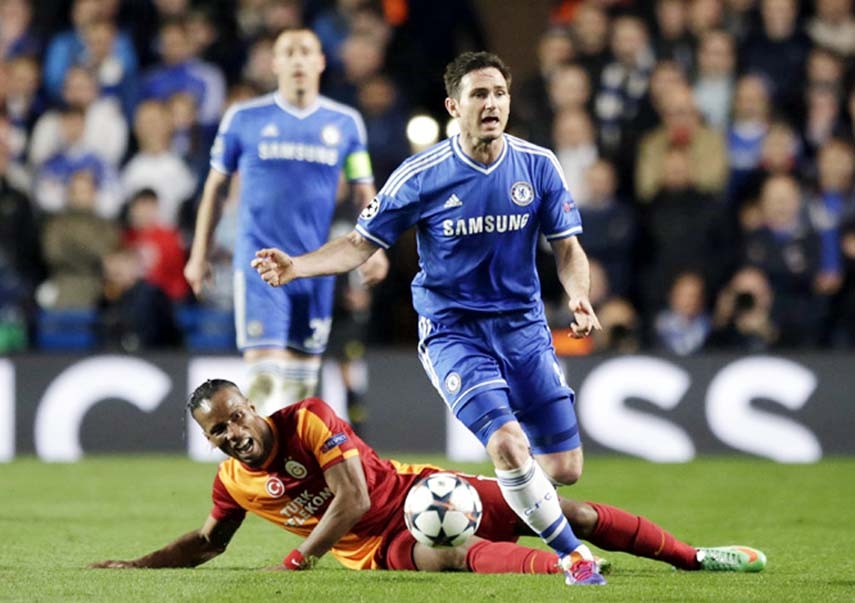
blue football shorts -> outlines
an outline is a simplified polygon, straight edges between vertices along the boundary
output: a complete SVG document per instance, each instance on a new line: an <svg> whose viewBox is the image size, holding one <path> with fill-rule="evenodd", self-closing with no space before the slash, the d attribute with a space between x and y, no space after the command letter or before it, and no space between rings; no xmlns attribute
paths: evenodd
<svg viewBox="0 0 855 603"><path fill-rule="evenodd" d="M247 267L234 270L234 299L237 346L240 350L272 348L288 348L310 354L322 354L326 349L332 322L332 312L335 277L320 277L296 280L283 287L272 287L265 283L254 269Z"/></svg>
<svg viewBox="0 0 855 603"><path fill-rule="evenodd" d="M493 432L508 420L508 413L521 424L537 454L571 450L579 447L581 443L574 407L575 394L567 384L552 345L551 334L540 312L534 311L460 321L450 325L433 322L424 316L419 319L419 357L430 380L452 412L485 444Z"/></svg>

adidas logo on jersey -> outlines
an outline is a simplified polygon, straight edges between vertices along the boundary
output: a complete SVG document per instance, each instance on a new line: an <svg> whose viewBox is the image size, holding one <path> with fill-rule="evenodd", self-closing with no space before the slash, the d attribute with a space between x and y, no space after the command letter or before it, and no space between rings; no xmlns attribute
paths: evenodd
<svg viewBox="0 0 855 603"><path fill-rule="evenodd" d="M279 137L279 131L276 125L272 123L268 123L261 131L261 137Z"/></svg>
<svg viewBox="0 0 855 603"><path fill-rule="evenodd" d="M443 207L446 208L451 208L460 207L463 205L462 201L458 198L456 194L452 194L444 204Z"/></svg>

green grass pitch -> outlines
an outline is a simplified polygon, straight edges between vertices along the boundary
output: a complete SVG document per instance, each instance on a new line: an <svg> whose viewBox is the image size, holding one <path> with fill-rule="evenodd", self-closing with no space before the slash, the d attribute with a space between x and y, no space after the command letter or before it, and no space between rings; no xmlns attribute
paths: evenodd
<svg viewBox="0 0 855 603"><path fill-rule="evenodd" d="M86 570L86 564L95 560L132 558L158 548L178 535L200 526L210 508L209 487L216 467L175 457L93 457L76 464L43 464L28 458L0 466L0 602L134 602L213 601L412 602L447 603L484 601L545 603L550 601L797 602L855 602L855 458L831 459L812 465L782 465L744 458L707 458L683 465L658 465L621 457L588 457L582 483L561 490L564 495L614 504L656 520L681 539L697 545L748 544L764 549L770 561L765 572L753 575L677 572L664 564L609 552L614 568L606 588L567 588L558 576L443 574L347 571L326 557L314 571L297 573L264 572L257 569L277 563L298 540L253 516L247 520L224 555L193 570ZM455 464L466 471L488 472L487 465ZM451 465L437 458L401 456L397 458ZM540 546L536 539L525 539L526 544Z"/></svg>

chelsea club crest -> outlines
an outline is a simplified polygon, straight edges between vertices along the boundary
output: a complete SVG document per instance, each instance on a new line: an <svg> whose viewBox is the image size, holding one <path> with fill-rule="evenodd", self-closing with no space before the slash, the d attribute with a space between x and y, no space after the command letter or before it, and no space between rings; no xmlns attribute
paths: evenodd
<svg viewBox="0 0 855 603"><path fill-rule="evenodd" d="M532 186L528 183L523 181L520 181L513 184L510 190L511 201L520 207L524 207L532 203L534 199L534 194Z"/></svg>

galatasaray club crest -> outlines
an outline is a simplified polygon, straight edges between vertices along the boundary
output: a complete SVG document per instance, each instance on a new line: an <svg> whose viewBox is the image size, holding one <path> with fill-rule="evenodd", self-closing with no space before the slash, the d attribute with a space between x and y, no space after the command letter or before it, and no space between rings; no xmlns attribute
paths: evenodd
<svg viewBox="0 0 855 603"><path fill-rule="evenodd" d="M520 181L513 184L510 190L511 201L520 207L524 207L532 203L534 199L533 187L527 182Z"/></svg>
<svg viewBox="0 0 855 603"><path fill-rule="evenodd" d="M305 466L301 463L292 459L285 462L285 471L295 479L301 479L305 478L307 474L307 470Z"/></svg>
<svg viewBox="0 0 855 603"><path fill-rule="evenodd" d="M275 498L278 498L284 495L285 489L283 482L276 476L272 476L267 479L266 485L266 490L269 495Z"/></svg>

